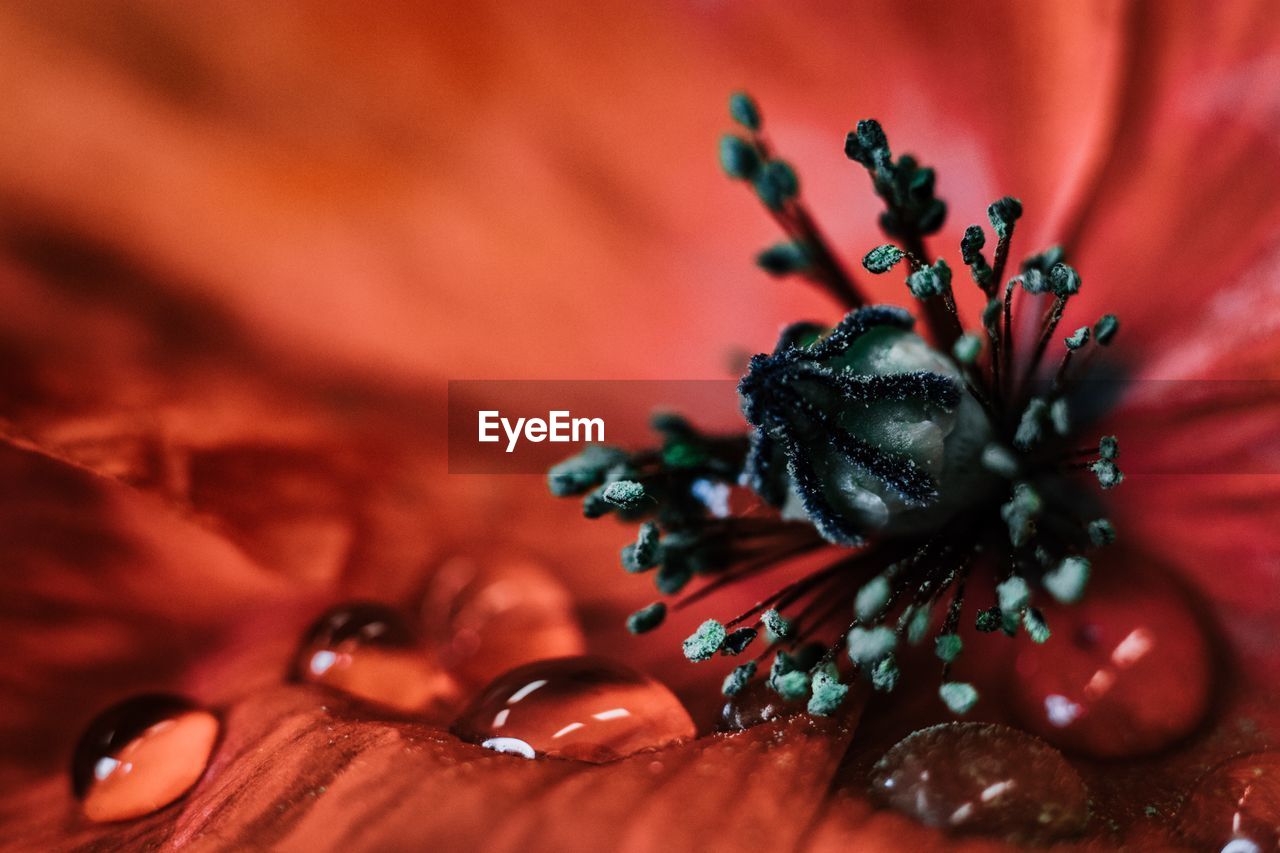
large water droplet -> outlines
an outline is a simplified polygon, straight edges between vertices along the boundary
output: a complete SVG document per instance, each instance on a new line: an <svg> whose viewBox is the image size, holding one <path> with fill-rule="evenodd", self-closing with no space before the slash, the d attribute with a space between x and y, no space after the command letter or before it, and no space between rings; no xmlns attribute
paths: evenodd
<svg viewBox="0 0 1280 853"><path fill-rule="evenodd" d="M1179 815L1179 830L1187 840L1206 849L1235 853L1258 853L1280 849L1280 752L1264 751L1231 759L1212 769L1195 784Z"/></svg>
<svg viewBox="0 0 1280 853"><path fill-rule="evenodd" d="M1041 843L1081 833L1086 823L1088 794L1082 779L1057 750L1035 737L1004 726L979 723L948 723L916 731L895 745L877 762L872 772L872 793L883 803L927 825L955 832L993 835L1021 843Z"/></svg>
<svg viewBox="0 0 1280 853"><path fill-rule="evenodd" d="M540 754L600 763L695 736L695 726L683 705L664 685L621 664L598 658L582 656L541 661L519 667L501 676L487 686L454 725L454 731L463 739L502 751L533 757Z"/></svg>
<svg viewBox="0 0 1280 853"><path fill-rule="evenodd" d="M738 695L728 698L722 708L719 727L723 731L739 731L774 720L793 716L806 712L807 700L785 700L762 679L754 679Z"/></svg>
<svg viewBox="0 0 1280 853"><path fill-rule="evenodd" d="M148 814L182 797L198 780L207 766L221 727L216 716L177 696L145 695L129 699L106 710L91 723L77 745L72 764L71 778L73 790L88 818L98 822L125 820Z"/></svg>
<svg viewBox="0 0 1280 853"><path fill-rule="evenodd" d="M568 592L551 573L535 562L511 556L455 557L443 564L433 577L423 603L422 625L439 646L442 664L462 680L475 685L484 684L513 667L538 660L582 654L585 642Z"/></svg>
<svg viewBox="0 0 1280 853"><path fill-rule="evenodd" d="M1020 636L1016 662L1017 677L1010 692L1022 726L1062 748L1106 759L1155 752L1189 733L1207 712L1213 669L1208 641L1184 595L1161 575L1130 565L1110 565L1097 572L1084 601L1074 605L1045 604L1043 610L1054 635L1042 646Z"/></svg>
<svg viewBox="0 0 1280 853"><path fill-rule="evenodd" d="M302 643L295 662L294 675L300 681L321 684L404 713L435 715L451 707L457 698L457 685L416 639L414 634L397 611L384 605L369 603L349 603L331 609L315 622Z"/></svg>

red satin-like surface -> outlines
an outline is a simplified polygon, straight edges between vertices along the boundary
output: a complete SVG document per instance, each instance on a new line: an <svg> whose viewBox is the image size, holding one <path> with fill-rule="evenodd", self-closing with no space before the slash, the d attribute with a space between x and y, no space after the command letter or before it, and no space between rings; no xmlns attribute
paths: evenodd
<svg viewBox="0 0 1280 853"><path fill-rule="evenodd" d="M12 844L40 848L72 841L134 846L166 840L298 848L437 840L443 845L557 849L610 831L638 846L708 846L725 840L784 848L937 848L941 836L894 813L871 811L863 770L894 741L873 718L841 769L847 738L800 719L672 749L657 772L645 756L583 772L479 752L436 729L378 719L327 692L279 685L301 634L325 606L359 597L417 609L432 574L449 555L493 547L542 560L570 590L588 651L616 655L670 684L710 729L717 677L678 658L684 622L634 641L618 626L653 590L614 568L623 532L547 499L542 482L448 477L443 467L446 378L721 376L727 349L765 349L783 322L837 312L803 287L779 286L750 267L751 253L777 236L743 190L724 181L713 161L726 91L749 86L839 250L852 260L879 241L870 191L838 151L843 132L860 116L880 117L895 144L936 166L953 214L936 245L951 246L991 199L1011 191L1027 205L1019 249L1067 238L1087 283L1072 308L1073 324L1116 310L1125 326L1107 358L1138 377L1276 379L1276 300L1275 24L1265 4L1161 4L1071 3L918 6L884 2L778 11L774 4L403 7L194 9L138 2L76 7L17 4L0 11L0 87L10 119L0 140L0 345L2 622L8 653L0 664L0 807ZM1275 740L1278 477L1256 473L1280 418L1262 393L1191 399L1152 390L1118 408L1100 431L1122 434L1126 457L1210 466L1193 475L1129 476L1108 509L1132 551L1185 577L1222 644L1221 689L1203 730L1153 759L1079 765L1098 809L1083 846L1169 846L1169 814L1207 766ZM162 687L229 709L224 742L185 805L123 827L86 826L65 787L66 758L93 713L128 694ZM898 729L939 720L933 691L899 700ZM900 282L875 281L875 298L903 301ZM992 688L987 718L1009 718L1009 704Z"/></svg>

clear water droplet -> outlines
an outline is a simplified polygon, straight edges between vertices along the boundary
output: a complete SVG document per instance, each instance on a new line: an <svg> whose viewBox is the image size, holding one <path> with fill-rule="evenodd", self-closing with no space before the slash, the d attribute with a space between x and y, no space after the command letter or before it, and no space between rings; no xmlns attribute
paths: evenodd
<svg viewBox="0 0 1280 853"><path fill-rule="evenodd" d="M570 594L557 579L540 564L520 557L492 556L456 557L443 564L433 576L422 606L422 625L439 647L443 665L465 683L481 686L512 667L542 659L578 655L586 648Z"/></svg>
<svg viewBox="0 0 1280 853"><path fill-rule="evenodd" d="M695 727L686 709L664 685L619 663L587 655L534 662L517 668L497 678L479 694L453 727L454 732L467 741L507 751L568 758L600 763L695 736Z"/></svg>
<svg viewBox="0 0 1280 853"><path fill-rule="evenodd" d="M739 731L774 720L790 717L806 712L807 700L785 700L762 679L758 678L749 683L738 695L727 698L722 708L719 724L720 731Z"/></svg>
<svg viewBox="0 0 1280 853"><path fill-rule="evenodd" d="M132 698L109 708L92 721L80 739L73 758L71 776L73 792L81 802L84 813L90 820L102 822L126 820L149 814L179 799L197 782L206 769L220 731L218 717L182 698L164 695L145 695Z"/></svg>
<svg viewBox="0 0 1280 853"><path fill-rule="evenodd" d="M314 622L298 651L294 666L294 677L299 681L320 684L403 713L435 715L452 708L457 698L457 685L419 642L405 620L393 608L373 603L348 603L331 609Z"/></svg>
<svg viewBox="0 0 1280 853"><path fill-rule="evenodd" d="M873 767L871 785L874 797L926 825L953 832L990 835L1021 843L1040 843L1070 837L1083 831L1087 817L1088 792L1081 778L1058 751L1032 735L1004 726L980 723L948 723L916 731L892 747Z"/></svg>
<svg viewBox="0 0 1280 853"><path fill-rule="evenodd" d="M1044 604L1043 611L1054 635L1041 646L1024 636L1019 637L1011 699L1021 725L1058 747L1100 758L1128 757L1157 751L1187 734L1202 720L1209 706L1212 678L1212 661L1208 640L1185 596L1167 580L1153 572L1118 565L1100 567L1084 601L1073 605Z"/></svg>
<svg viewBox="0 0 1280 853"><path fill-rule="evenodd" d="M1179 814L1179 831L1190 842L1202 848L1240 853L1280 849L1280 752L1264 751L1231 759L1210 770L1194 785Z"/></svg>

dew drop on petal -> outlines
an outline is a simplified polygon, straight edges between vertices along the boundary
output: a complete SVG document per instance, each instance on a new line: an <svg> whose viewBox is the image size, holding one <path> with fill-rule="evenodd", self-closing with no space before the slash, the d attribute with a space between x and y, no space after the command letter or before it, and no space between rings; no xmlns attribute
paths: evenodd
<svg viewBox="0 0 1280 853"><path fill-rule="evenodd" d="M1200 848L1245 853L1280 849L1280 752L1264 751L1231 759L1210 770L1194 785L1179 814L1178 829L1185 839Z"/></svg>
<svg viewBox="0 0 1280 853"><path fill-rule="evenodd" d="M751 681L738 695L727 698L722 709L718 727L722 731L739 731L774 720L790 717L806 712L806 700L786 700L761 679Z"/></svg>
<svg viewBox="0 0 1280 853"><path fill-rule="evenodd" d="M294 677L301 682L320 684L403 713L434 714L450 708L457 699L457 685L419 642L403 617L393 608L373 603L348 603L331 609L314 622L299 648L294 665Z"/></svg>
<svg viewBox="0 0 1280 853"><path fill-rule="evenodd" d="M582 631L575 615L571 596L553 574L537 563L523 558L495 556L459 556L445 562L433 576L423 602L421 617L424 632L439 646L443 665L464 682L480 686L513 667L537 660L582 654L585 647Z"/></svg>
<svg viewBox="0 0 1280 853"><path fill-rule="evenodd" d="M73 791L89 820L100 822L125 820L149 814L177 800L196 783L205 770L221 730L217 716L179 697L163 695L143 695L121 702L99 715L88 727L77 745L72 764L71 778Z"/></svg>
<svg viewBox="0 0 1280 853"><path fill-rule="evenodd" d="M990 835L1021 843L1040 843L1073 836L1083 831L1088 815L1088 792L1081 778L1058 751L1034 736L1005 726L980 723L948 723L916 731L892 747L873 767L871 782L872 794L883 804L904 813L927 825L952 832Z"/></svg>
<svg viewBox="0 0 1280 853"><path fill-rule="evenodd" d="M624 665L596 657L580 656L532 662L499 676L482 691L452 727L462 739L504 752L561 757L600 763L693 737L697 731L686 709L666 686Z"/></svg>
<svg viewBox="0 0 1280 853"><path fill-rule="evenodd" d="M1131 572L1128 566L1116 565L1111 572L1098 572L1084 600L1071 606L1044 602L1043 612L1054 634L1043 646L1019 636L1011 698L1021 725L1062 749L1101 758L1119 758L1155 752L1189 733L1203 718L1211 701L1212 663L1209 642L1185 595L1154 572Z"/></svg>

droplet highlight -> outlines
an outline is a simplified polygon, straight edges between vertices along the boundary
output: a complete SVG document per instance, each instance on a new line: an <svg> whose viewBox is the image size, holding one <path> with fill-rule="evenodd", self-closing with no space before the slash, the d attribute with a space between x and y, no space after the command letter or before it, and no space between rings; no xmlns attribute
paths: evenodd
<svg viewBox="0 0 1280 853"><path fill-rule="evenodd" d="M883 804L910 816L923 824L953 833L990 835L1018 843L1042 843L1075 836L1084 830L1088 812L1088 792L1081 778L1058 751L1032 735L1004 726L980 723L949 723L916 731L892 747L873 767L871 781L872 795Z"/></svg>
<svg viewBox="0 0 1280 853"><path fill-rule="evenodd" d="M349 603L331 609L313 623L297 653L293 674L296 680L323 685L402 713L433 716L443 713L455 705L458 693L456 682L442 669L395 609L375 603Z"/></svg>
<svg viewBox="0 0 1280 853"><path fill-rule="evenodd" d="M433 576L423 602L421 621L425 630L439 648L442 664L462 682L481 686L511 668L538 660L583 654L585 643L570 594L554 576L538 562L513 556L483 555L458 557L445 561Z"/></svg>
<svg viewBox="0 0 1280 853"><path fill-rule="evenodd" d="M1194 785L1179 814L1178 827L1183 837L1196 847L1234 853L1258 853L1280 849L1280 752L1264 751L1230 759L1209 771Z"/></svg>
<svg viewBox="0 0 1280 853"><path fill-rule="evenodd" d="M1212 661L1208 640L1186 598L1169 581L1152 572L1117 565L1098 572L1084 601L1072 605L1044 604L1044 614L1054 633L1047 643L1037 645L1024 636L1018 640L1011 699L1021 725L1058 747L1098 758L1128 757L1156 752L1191 732L1208 711L1212 679Z"/></svg>
<svg viewBox="0 0 1280 853"><path fill-rule="evenodd" d="M695 725L684 707L666 686L622 664L596 657L580 656L535 662L519 667L499 677L483 690L452 728L460 738L498 751L528 756L550 756L602 763L695 736Z"/></svg>
<svg viewBox="0 0 1280 853"><path fill-rule="evenodd" d="M87 728L77 746L72 762L71 785L86 817L95 822L123 821L147 815L183 797L197 782L207 767L221 729L217 716L178 696L142 695L122 702L101 713Z"/></svg>

